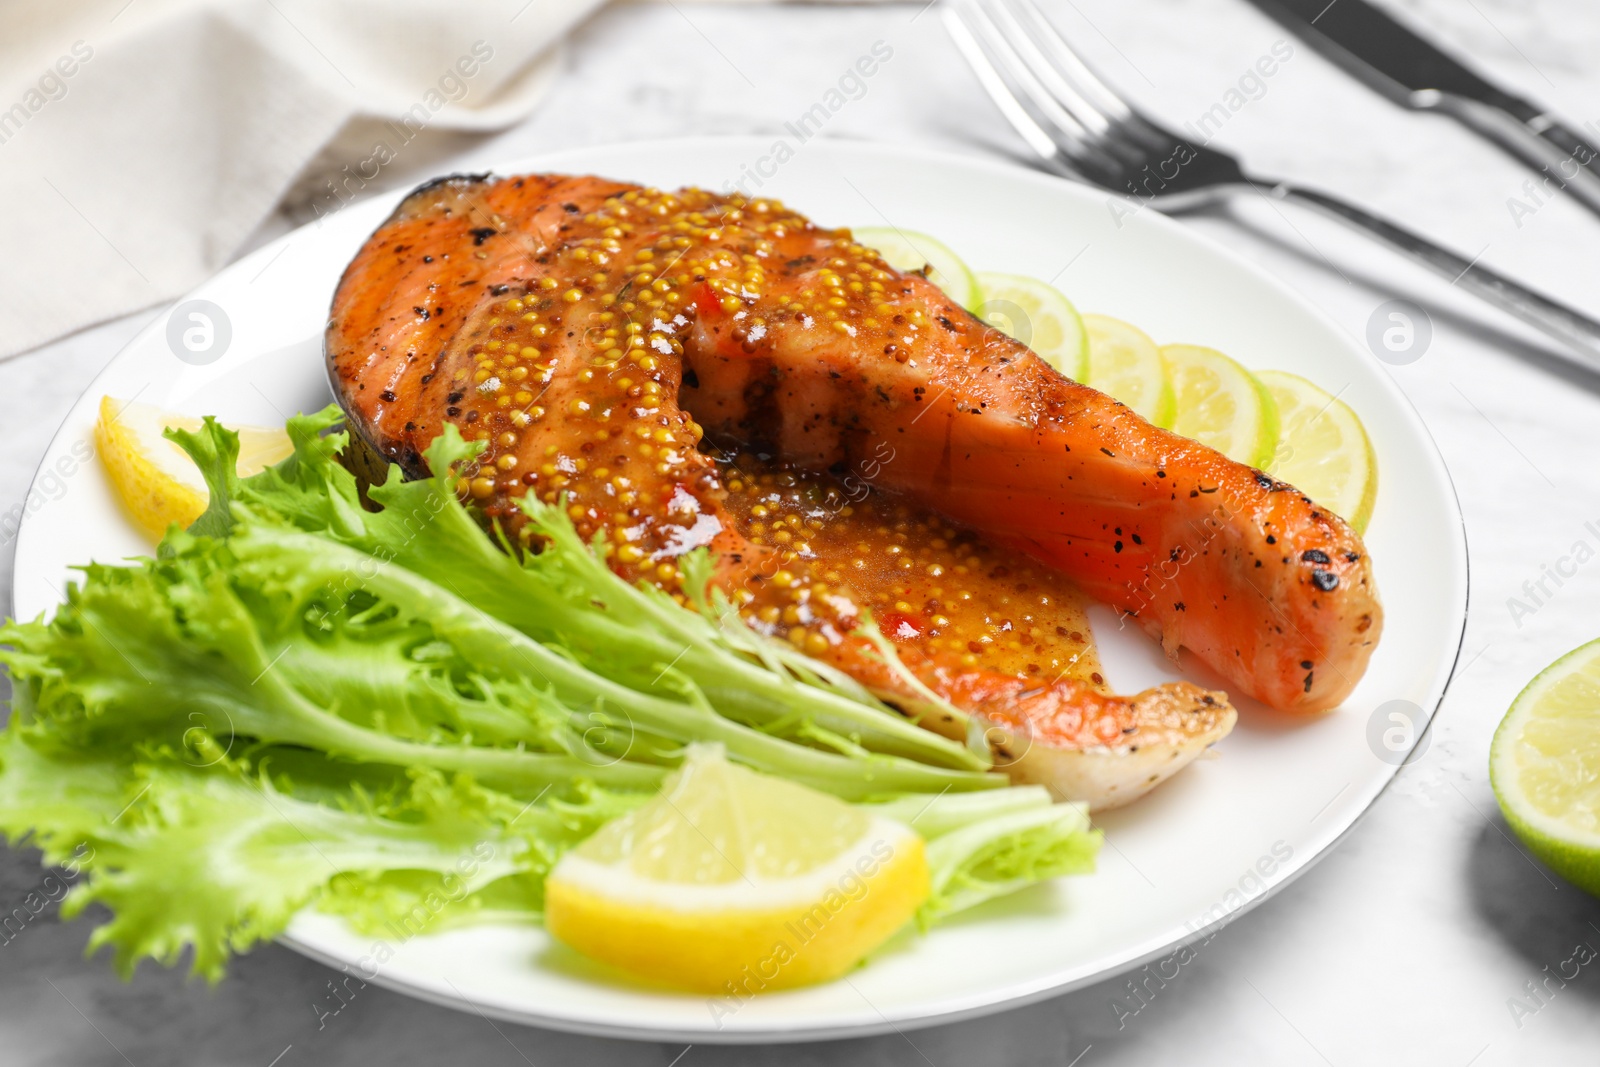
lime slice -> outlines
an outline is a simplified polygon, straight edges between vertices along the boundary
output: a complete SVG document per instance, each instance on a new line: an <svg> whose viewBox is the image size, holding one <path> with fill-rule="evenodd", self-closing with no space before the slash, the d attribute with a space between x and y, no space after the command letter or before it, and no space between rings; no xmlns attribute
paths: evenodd
<svg viewBox="0 0 1600 1067"><path fill-rule="evenodd" d="M1564 878L1591 894L1600 895L1600 641L1593 641L1562 657L1534 678L1516 698L1493 738L1490 756L1490 779L1500 806L1510 826L1536 856Z"/></svg>
<svg viewBox="0 0 1600 1067"><path fill-rule="evenodd" d="M1170 426L1173 415L1174 396L1160 351L1148 336L1130 324L1108 316L1089 314L1082 316L1088 343L1088 372L1085 384L1116 399L1153 424L1165 427Z"/></svg>
<svg viewBox="0 0 1600 1067"><path fill-rule="evenodd" d="M1260 469L1273 459L1279 432L1278 416L1273 399L1263 385L1246 369L1216 350L1200 346L1176 344L1161 348L1175 394L1176 414L1170 427L1173 431L1207 445L1240 462Z"/></svg>
<svg viewBox="0 0 1600 1067"><path fill-rule="evenodd" d="M1301 377L1281 371L1258 371L1257 380L1266 387L1276 405L1281 430L1271 465L1263 469L1282 481L1288 482L1322 506L1345 518L1358 533L1364 532L1375 504L1378 476L1376 457L1360 420L1346 404Z"/></svg>
<svg viewBox="0 0 1600 1067"><path fill-rule="evenodd" d="M977 275L981 303L973 310L977 316L1027 346L1067 377L1082 382L1088 375L1088 340L1081 318L1071 302L1051 285L1027 276L984 272Z"/></svg>
<svg viewBox="0 0 1600 1067"><path fill-rule="evenodd" d="M970 310L976 307L980 299L978 282L966 264L947 246L931 236L915 231L889 227L861 227L852 229L854 240L877 251L890 266L903 272L914 272L930 267L927 277L957 303Z"/></svg>
<svg viewBox="0 0 1600 1067"><path fill-rule="evenodd" d="M559 860L546 883L546 925L553 936L592 957L652 980L715 993L760 968L763 990L827 981L844 973L907 922L929 894L929 872L922 838L903 824L794 783L752 772L727 761L720 745L693 744L681 768L667 779L660 795L610 823Z"/></svg>

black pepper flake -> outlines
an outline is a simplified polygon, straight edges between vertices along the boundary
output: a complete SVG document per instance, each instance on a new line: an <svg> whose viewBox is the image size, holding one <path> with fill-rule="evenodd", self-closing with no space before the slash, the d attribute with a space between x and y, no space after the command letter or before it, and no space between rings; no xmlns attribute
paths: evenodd
<svg viewBox="0 0 1600 1067"><path fill-rule="evenodd" d="M474 240L474 246L481 246L489 238L498 234L498 231L491 227L479 227L469 231Z"/></svg>
<svg viewBox="0 0 1600 1067"><path fill-rule="evenodd" d="M380 393L380 399L387 403L392 403L396 401L396 394L391 390L385 390Z"/></svg>
<svg viewBox="0 0 1600 1067"><path fill-rule="evenodd" d="M464 397L464 392L460 391L452 391L447 397L447 403L452 404L459 403Z"/></svg>
<svg viewBox="0 0 1600 1067"><path fill-rule="evenodd" d="M1303 562L1326 565L1330 562L1328 555L1324 552L1318 549L1310 549L1302 553L1301 558Z"/></svg>
<svg viewBox="0 0 1600 1067"><path fill-rule="evenodd" d="M1258 487L1270 490L1273 485L1273 481L1269 476L1259 471L1255 471L1255 477Z"/></svg>
<svg viewBox="0 0 1600 1067"><path fill-rule="evenodd" d="M1265 538L1266 543L1270 545L1278 543L1275 535L1267 534Z"/></svg>
<svg viewBox="0 0 1600 1067"><path fill-rule="evenodd" d="M1156 475L1157 478L1165 478L1168 476L1164 470L1157 470Z"/></svg>
<svg viewBox="0 0 1600 1067"><path fill-rule="evenodd" d="M1304 669L1310 670L1314 665L1312 661L1308 660L1302 660L1299 665Z"/></svg>
<svg viewBox="0 0 1600 1067"><path fill-rule="evenodd" d="M1304 679L1304 692L1309 693L1313 683L1313 673L1315 672L1308 671Z"/></svg>
<svg viewBox="0 0 1600 1067"><path fill-rule="evenodd" d="M1101 446L1099 450L1106 455L1114 458L1115 454L1107 448Z"/></svg>
<svg viewBox="0 0 1600 1067"><path fill-rule="evenodd" d="M430 255L426 255L421 259L425 263L432 263L435 259Z"/></svg>
<svg viewBox="0 0 1600 1067"><path fill-rule="evenodd" d="M1115 553L1121 553L1123 549L1123 542L1120 540L1116 540L1113 546Z"/></svg>
<svg viewBox="0 0 1600 1067"><path fill-rule="evenodd" d="M1325 592L1330 592L1338 587L1339 579L1337 575L1325 570L1315 569L1312 573L1312 579L1319 589Z"/></svg>
<svg viewBox="0 0 1600 1067"><path fill-rule="evenodd" d="M1131 535L1132 542L1137 545L1142 545L1142 540L1140 536L1136 533Z"/></svg>

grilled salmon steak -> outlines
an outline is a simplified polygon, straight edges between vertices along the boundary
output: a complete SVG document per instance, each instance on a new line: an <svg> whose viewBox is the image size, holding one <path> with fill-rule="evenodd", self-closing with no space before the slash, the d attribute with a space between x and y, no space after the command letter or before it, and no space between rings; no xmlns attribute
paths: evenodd
<svg viewBox="0 0 1600 1067"><path fill-rule="evenodd" d="M357 434L378 454L421 476L423 450L448 422L484 449L460 484L489 516L519 530L519 498L563 499L581 533L606 537L615 571L678 592L677 558L702 545L719 555L716 579L750 623L850 672L934 729L965 737L974 723L929 711L931 690L989 732L1000 767L1098 808L1128 802L1169 776L1230 730L1236 715L1223 694L1181 681L1126 698L1105 691L1076 590L1117 608L1176 653L1186 647L1233 687L1280 709L1333 707L1359 680L1382 626L1365 547L1345 523L1287 485L1146 422L1112 399L1062 377L1025 347L974 319L921 275L896 272L844 230L821 229L779 202L691 189L672 193L589 177L534 175L514 178L452 177L416 189L357 253L336 291L325 344L333 384ZM869 609L908 670L893 671L857 627Z"/></svg>

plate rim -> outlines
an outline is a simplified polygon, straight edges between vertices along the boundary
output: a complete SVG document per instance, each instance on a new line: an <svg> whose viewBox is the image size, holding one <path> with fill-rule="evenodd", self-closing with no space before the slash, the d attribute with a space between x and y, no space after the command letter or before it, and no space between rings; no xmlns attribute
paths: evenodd
<svg viewBox="0 0 1600 1067"><path fill-rule="evenodd" d="M1417 408L1381 366L1372 378L1425 440L1422 458L1449 490L1451 545L1450 571L1460 581L1454 650L1429 684L1424 729L1418 730L1404 759L1390 767L1380 785L1337 832L1286 863L1276 881L1236 908L1199 927L1167 931L1152 939L1161 942L1087 974L1064 978L1043 977L942 1001L949 1007L928 1011L881 1013L877 1020L816 1026L767 1023L760 1029L721 1030L710 1027L635 1026L623 1021L554 1015L478 1001L463 993L450 995L384 971L365 981L424 1001L509 1022L574 1034L641 1041L674 1041L693 1038L696 1044L741 1045L809 1042L871 1036L960 1022L1032 1004L1120 976L1209 937L1278 894L1335 849L1368 815L1431 733L1457 671L1464 644L1471 592L1469 541L1457 488L1432 433ZM950 149L885 140L820 137L807 145L825 152L880 158L888 153L933 167L976 170L1049 188L1052 194L1087 200L1100 195L1096 187L994 157L965 155ZM611 151L681 151L696 147L765 150L771 138L757 133L608 141L543 152L469 168L471 173L512 174L561 166L564 162ZM1353 354L1361 352L1334 318L1296 289L1212 237L1158 212L1142 212L1145 222L1230 264L1303 314L1319 322ZM75 400L49 442L29 484L29 496L78 411L116 364L164 327L159 314L116 351ZM317 219L295 228L232 262L181 295L155 306L175 306L223 274L259 259L273 257ZM351 963L336 952L295 935L291 929L274 940L302 955L336 969ZM38 529L43 510L24 514L14 538L10 611L16 617L17 580L30 531ZM416 186L410 185L349 202L347 208L400 200ZM440 175L468 173L469 169L442 171Z"/></svg>

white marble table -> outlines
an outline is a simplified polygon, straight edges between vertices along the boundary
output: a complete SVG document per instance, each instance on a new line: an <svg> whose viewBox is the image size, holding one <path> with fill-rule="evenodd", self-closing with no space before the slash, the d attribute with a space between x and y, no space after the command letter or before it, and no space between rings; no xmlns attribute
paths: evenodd
<svg viewBox="0 0 1600 1067"><path fill-rule="evenodd" d="M1589 967L1518 1014L1509 1005L1584 942L1600 948L1600 904L1545 874L1509 838L1487 785L1486 758L1492 729L1524 681L1558 654L1600 633L1600 564L1581 568L1528 616L1507 603L1588 533L1600 501L1600 381L1561 370L1539 340L1321 220L1256 202L1191 223L1284 278L1359 338L1377 305L1404 296L1430 309L1435 337L1423 359L1391 371L1430 427L1455 478L1469 527L1473 600L1462 663L1427 751L1334 853L1281 894L1227 929L1134 1016L1118 1017L1116 980L1038 1005L955 1026L851 1042L749 1050L607 1042L499 1024L369 988L319 1029L316 1007L332 972L275 946L250 954L216 990L148 965L130 985L115 980L105 960L81 960L87 926L42 919L0 947L0 1063L23 1065L516 1064L1038 1064L1509 1064L1594 1060L1600 1043L1600 980ZM875 40L892 45L894 58L827 126L826 136L885 139L995 155L1020 151L921 5L760 7L686 3L613 7L581 31L556 94L525 124L489 141L430 140L381 179L386 188L428 173L575 144L691 133L774 132L806 109ZM1600 222L1557 198L1516 219L1507 200L1529 203L1523 170L1443 120L1398 112L1296 44L1294 54L1218 135L1266 171L1301 178L1362 201L1592 311L1600 309ZM1062 0L1046 6L1124 89L1175 122L1198 118L1284 33L1237 0ZM1600 121L1600 11L1580 0L1411 0L1405 7L1498 76L1581 122ZM91 330L0 366L0 508L22 500L38 457L70 403L148 314ZM0 902L19 900L42 879L30 855L0 853ZM5 539L0 595L8 602L10 543Z"/></svg>

